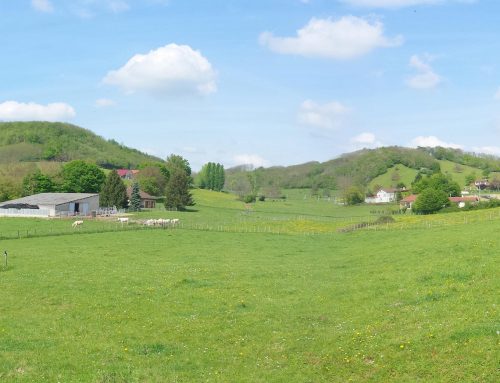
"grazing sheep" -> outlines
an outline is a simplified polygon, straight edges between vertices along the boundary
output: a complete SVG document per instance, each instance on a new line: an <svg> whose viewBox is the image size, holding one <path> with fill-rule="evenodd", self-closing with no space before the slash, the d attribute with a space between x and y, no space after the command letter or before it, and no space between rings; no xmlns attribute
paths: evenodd
<svg viewBox="0 0 500 383"><path fill-rule="evenodd" d="M151 219L149 219L145 221L144 224L144 225L149 226L154 226L156 221L157 220Z"/></svg>
<svg viewBox="0 0 500 383"><path fill-rule="evenodd" d="M179 224L180 220L178 219L171 219L170 222L172 226L174 226L178 224Z"/></svg>
<svg viewBox="0 0 500 383"><path fill-rule="evenodd" d="M79 221L75 221L72 223L72 227L75 228L79 226L82 226L84 221L82 220L77 220Z"/></svg>
<svg viewBox="0 0 500 383"><path fill-rule="evenodd" d="M160 226L165 226L169 224L170 223L170 219L161 219L161 218L156 220L156 224Z"/></svg>
<svg viewBox="0 0 500 383"><path fill-rule="evenodd" d="M120 217L116 220L122 224L122 225L126 223L127 225L129 222L129 218L127 217L128 218L122 217Z"/></svg>

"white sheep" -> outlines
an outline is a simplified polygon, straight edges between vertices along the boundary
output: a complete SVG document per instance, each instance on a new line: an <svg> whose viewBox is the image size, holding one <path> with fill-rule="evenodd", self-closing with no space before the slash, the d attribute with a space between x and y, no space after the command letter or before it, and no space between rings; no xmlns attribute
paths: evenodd
<svg viewBox="0 0 500 383"><path fill-rule="evenodd" d="M72 223L72 227L75 228L84 224L82 223L85 221L81 220L77 220L79 221L75 221Z"/></svg>
<svg viewBox="0 0 500 383"><path fill-rule="evenodd" d="M120 217L116 220L122 224L122 225L126 223L127 225L129 222L129 218L127 217Z"/></svg>

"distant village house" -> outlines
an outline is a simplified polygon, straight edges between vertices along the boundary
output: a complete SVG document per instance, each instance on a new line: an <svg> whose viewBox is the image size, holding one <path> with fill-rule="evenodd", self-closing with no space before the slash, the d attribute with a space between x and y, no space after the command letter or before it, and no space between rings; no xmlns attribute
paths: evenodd
<svg viewBox="0 0 500 383"><path fill-rule="evenodd" d="M141 208L155 208L158 197L152 196L147 193L143 191L139 191L141 203ZM130 187L127 187L127 195L129 199L130 200L132 192L132 187L128 186Z"/></svg>
<svg viewBox="0 0 500 383"><path fill-rule="evenodd" d="M365 199L365 203L377 204L378 203L388 203L395 202L397 197L397 193L400 189L390 188L383 188L378 191L375 196L366 197Z"/></svg>
<svg viewBox="0 0 500 383"><path fill-rule="evenodd" d="M132 179L139 173L139 170L123 169L118 169L117 172L119 176L123 179L131 180Z"/></svg>

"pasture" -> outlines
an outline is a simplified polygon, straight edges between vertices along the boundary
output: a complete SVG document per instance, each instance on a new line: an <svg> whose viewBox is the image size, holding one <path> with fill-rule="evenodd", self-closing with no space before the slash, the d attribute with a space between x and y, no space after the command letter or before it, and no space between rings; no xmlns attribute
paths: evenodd
<svg viewBox="0 0 500 383"><path fill-rule="evenodd" d="M9 268L0 267L0 382L344 382L348 381L409 382L498 382L499 375L500 316L498 311L500 230L500 219L480 219L423 229L418 226L398 227L399 220L417 220L421 217L403 217L383 230L362 230L338 234L335 229L358 219L370 218L368 207L345 208L322 200L297 198L286 201L258 203L249 209L229 195L196 190L196 204L191 212L140 212L133 219L180 217L182 225L174 230L123 230L114 222L107 222L113 230L97 232L85 225L104 225L100 222L85 222L79 234L0 240L0 249L9 251ZM71 220L0 219L0 231L19 227L45 229L53 223L65 231ZM280 231L250 230L244 228L264 228L275 222Z"/></svg>

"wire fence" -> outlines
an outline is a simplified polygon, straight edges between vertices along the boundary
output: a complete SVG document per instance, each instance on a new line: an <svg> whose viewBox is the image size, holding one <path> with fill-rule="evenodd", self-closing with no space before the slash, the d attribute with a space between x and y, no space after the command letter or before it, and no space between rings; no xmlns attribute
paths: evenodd
<svg viewBox="0 0 500 383"><path fill-rule="evenodd" d="M500 220L500 208L480 211L463 213L438 214L427 216L418 216L398 217L394 220L380 220L380 216L334 217L315 217L299 215L295 216L261 217L247 217L219 222L180 222L176 225L152 226L146 226L140 221L133 221L129 224L122 224L113 222L85 221L84 225L74 228L70 226L60 227L46 227L12 230L12 229L0 231L0 240L72 235L132 231L165 230L186 230L210 232L247 233L263 233L281 235L330 235L361 230L382 231L425 230L458 225L469 225L482 222L491 222Z"/></svg>

